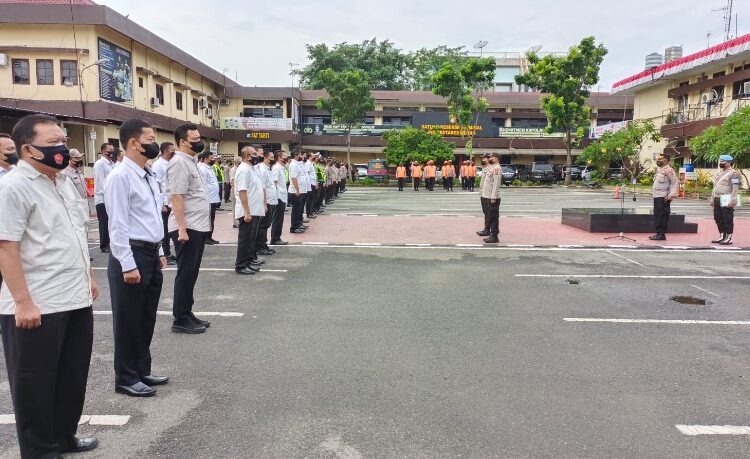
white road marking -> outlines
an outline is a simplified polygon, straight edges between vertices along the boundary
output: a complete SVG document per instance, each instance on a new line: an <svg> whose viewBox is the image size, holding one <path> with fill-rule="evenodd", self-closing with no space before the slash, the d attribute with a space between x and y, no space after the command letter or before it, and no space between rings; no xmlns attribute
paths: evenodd
<svg viewBox="0 0 750 459"><path fill-rule="evenodd" d="M522 244L508 244L507 247L516 248L530 248L534 247L534 245Z"/></svg>
<svg viewBox="0 0 750 459"><path fill-rule="evenodd" d="M588 252L600 252L610 250L602 247L589 247L571 248L552 246L544 246L538 247L530 245L527 246L521 245L469 247L460 247L430 244L426 245L407 244L405 245L383 245L379 247L383 249L403 249L405 246L413 249L468 250L510 251L547 251L558 252L565 251ZM643 253L667 253L672 252L684 254L684 251L678 251L660 248L638 248L633 246L628 248L616 248L617 251ZM346 243L331 243L327 248L362 248L362 246L357 246ZM289 248L296 248L300 247L315 248L315 246L290 243L284 247ZM724 253L743 254L750 253L750 249L742 249ZM694 247L700 251L707 251L702 247Z"/></svg>
<svg viewBox="0 0 750 459"><path fill-rule="evenodd" d="M675 427L683 434L688 436L707 435L750 435L750 426L738 426L726 425L722 426L714 425L676 425Z"/></svg>
<svg viewBox="0 0 750 459"><path fill-rule="evenodd" d="M215 272L233 272L236 270L233 268L200 268L200 271ZM270 272L285 273L289 270L282 269L261 269L261 272ZM105 271L108 269L105 267L93 267L92 269L96 271ZM166 268L161 271L177 271L177 268Z"/></svg>
<svg viewBox="0 0 750 459"><path fill-rule="evenodd" d="M638 262L626 257L616 253L611 250L607 250L607 253L609 253L615 256L625 260L629 262L639 266L643 266L642 264Z"/></svg>
<svg viewBox="0 0 750 459"><path fill-rule="evenodd" d="M669 249L681 250L685 250L690 248L689 246L685 246L669 245L663 245L662 248Z"/></svg>
<svg viewBox="0 0 750 459"><path fill-rule="evenodd" d="M582 248L585 246L581 245L558 245L559 248Z"/></svg>
<svg viewBox="0 0 750 459"><path fill-rule="evenodd" d="M596 318L564 318L564 322L578 322L601 323L632 323L655 324L673 324L696 325L750 325L750 321L704 320L682 320L660 319L618 319Z"/></svg>
<svg viewBox="0 0 750 459"><path fill-rule="evenodd" d="M482 247L482 245L480 244L456 244L456 247Z"/></svg>
<svg viewBox="0 0 750 459"><path fill-rule="evenodd" d="M383 244L379 243L372 242L369 242L365 243L356 243L353 245L358 246L380 246Z"/></svg>
<svg viewBox="0 0 750 459"><path fill-rule="evenodd" d="M750 276L716 276L694 275L619 275L597 274L515 274L515 277L548 278L601 278L624 279L716 279L739 280L750 280Z"/></svg>
<svg viewBox="0 0 750 459"><path fill-rule="evenodd" d="M357 449L345 443L342 439L341 435L329 435L324 442L320 443L320 448L326 452L331 453L336 457L342 459L362 459L362 454Z"/></svg>
<svg viewBox="0 0 750 459"><path fill-rule="evenodd" d="M237 312L197 312L197 311L193 314L203 316L226 317L243 317L245 313ZM112 315L112 311L100 310L96 310L92 313L95 315ZM166 316L172 316L172 312L168 311L157 311L157 315Z"/></svg>
<svg viewBox="0 0 750 459"><path fill-rule="evenodd" d="M633 245L610 245L607 247L614 248L623 248L628 249L637 248L637 246Z"/></svg>
<svg viewBox="0 0 750 459"><path fill-rule="evenodd" d="M304 242L301 244L306 245L327 245L330 243L328 242Z"/></svg>
<svg viewBox="0 0 750 459"><path fill-rule="evenodd" d="M690 286L705 293L707 293L716 297L720 297L720 295L700 287L696 285L692 285Z"/></svg>
<svg viewBox="0 0 750 459"><path fill-rule="evenodd" d="M86 424L100 426L123 426L127 424L131 417L128 415L82 415L79 421L79 425ZM15 418L14 414L0 414L0 425L15 425Z"/></svg>
<svg viewBox="0 0 750 459"><path fill-rule="evenodd" d="M432 244L422 243L415 243L411 244L406 244L406 246L413 247L428 247L432 246Z"/></svg>

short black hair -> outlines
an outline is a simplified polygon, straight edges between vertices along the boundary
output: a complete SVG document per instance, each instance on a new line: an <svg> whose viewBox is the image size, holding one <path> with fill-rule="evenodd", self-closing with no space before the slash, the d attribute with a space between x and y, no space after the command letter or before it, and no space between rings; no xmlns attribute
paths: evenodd
<svg viewBox="0 0 750 459"><path fill-rule="evenodd" d="M164 142L160 144L160 149L161 153L165 153L169 148L170 147L174 145L172 142Z"/></svg>
<svg viewBox="0 0 750 459"><path fill-rule="evenodd" d="M281 150L278 150L274 152L274 159L278 161L281 156L285 154L285 151Z"/></svg>
<svg viewBox="0 0 750 459"><path fill-rule="evenodd" d="M4 133L0 133L0 138L7 138L12 140L12 138L10 134Z"/></svg>
<svg viewBox="0 0 750 459"><path fill-rule="evenodd" d="M212 155L211 152L201 152L197 157L197 158L199 161L203 161L207 158L208 158Z"/></svg>
<svg viewBox="0 0 750 459"><path fill-rule="evenodd" d="M195 130L199 130L198 126L193 123L185 123L180 125L175 129L174 134L176 143L179 144L180 140L186 140L187 138L188 131Z"/></svg>
<svg viewBox="0 0 750 459"><path fill-rule="evenodd" d="M100 152L101 152L105 151L107 146L114 146L111 143L107 142L100 145Z"/></svg>
<svg viewBox="0 0 750 459"><path fill-rule="evenodd" d="M138 119L131 119L124 121L120 128L120 135L119 133L120 144L127 147L129 140L139 138L144 128L151 128L152 126L144 120Z"/></svg>
<svg viewBox="0 0 750 459"><path fill-rule="evenodd" d="M57 124L57 119L48 115L40 114L31 114L23 117L17 122L12 131L12 138L16 146L17 151L21 153L22 145L31 144L34 140L36 136L35 126L39 124Z"/></svg>

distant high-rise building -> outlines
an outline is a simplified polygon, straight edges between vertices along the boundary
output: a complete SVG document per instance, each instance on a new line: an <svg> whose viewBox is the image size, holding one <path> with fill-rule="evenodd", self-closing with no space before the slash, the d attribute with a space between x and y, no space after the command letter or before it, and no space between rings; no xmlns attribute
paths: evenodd
<svg viewBox="0 0 750 459"><path fill-rule="evenodd" d="M659 66L663 64L663 56L658 53L652 53L647 55L645 59L645 69L648 70Z"/></svg>
<svg viewBox="0 0 750 459"><path fill-rule="evenodd" d="M683 57L683 50L682 46L674 46L666 48L664 58L664 63L667 63L679 59Z"/></svg>

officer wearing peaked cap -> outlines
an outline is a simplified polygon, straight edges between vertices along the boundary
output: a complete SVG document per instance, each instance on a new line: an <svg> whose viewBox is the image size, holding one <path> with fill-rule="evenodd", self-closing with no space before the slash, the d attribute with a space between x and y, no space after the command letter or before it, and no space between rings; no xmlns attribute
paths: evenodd
<svg viewBox="0 0 750 459"><path fill-rule="evenodd" d="M722 245L732 245L734 209L738 204L738 195L741 182L741 176L732 166L734 159L731 155L726 154L720 156L719 166L721 170L714 180L714 184L709 203L713 208L715 221L719 231L719 238L710 242Z"/></svg>

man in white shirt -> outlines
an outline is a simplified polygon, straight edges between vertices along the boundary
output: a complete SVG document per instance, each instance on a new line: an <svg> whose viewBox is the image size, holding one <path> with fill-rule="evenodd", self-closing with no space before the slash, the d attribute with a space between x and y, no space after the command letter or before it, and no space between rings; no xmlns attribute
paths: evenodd
<svg viewBox="0 0 750 459"><path fill-rule="evenodd" d="M263 161L255 166L264 187L265 198L267 206L265 216L261 219L258 236L256 240L256 247L258 255L272 255L277 252L268 246L268 232L274 219L278 200L276 188L271 175L271 162L274 154L261 148L257 150L259 159Z"/></svg>
<svg viewBox="0 0 750 459"><path fill-rule="evenodd" d="M161 211L164 233L164 237L162 241L162 249L167 260L168 265L175 265L176 259L171 253L168 225L169 217L171 213L171 206L169 201L169 197L167 193L167 167L175 152L175 147L173 143L169 142L163 142L160 146L160 156L153 164L151 168L159 184L162 204Z"/></svg>
<svg viewBox="0 0 750 459"><path fill-rule="evenodd" d="M308 152L305 157L304 166L306 172L309 185L305 203L306 212L305 210L307 219L311 219L318 218L314 215L314 211L317 189L317 178L314 165L313 164L313 152Z"/></svg>
<svg viewBox="0 0 750 459"><path fill-rule="evenodd" d="M276 189L277 200L277 204L274 215L271 231L271 245L286 245L287 243L281 239L285 211L288 199L288 192L286 182L286 177L285 172L287 157L284 151L279 150L274 153L275 163L272 168L271 173L271 178Z"/></svg>
<svg viewBox="0 0 750 459"><path fill-rule="evenodd" d="M206 240L206 245L215 245L220 242L212 238L213 236L216 212L221 204L221 187L219 183L213 165L214 161L212 152L202 152L198 157L198 166L208 194L208 198L210 205L210 230Z"/></svg>
<svg viewBox="0 0 750 459"><path fill-rule="evenodd" d="M237 253L235 265L235 272L244 275L251 275L259 271L259 264L256 251L256 239L261 218L265 215L266 202L262 182L254 167L253 163L257 164L259 159L256 150L252 147L244 147L241 151L243 161L237 170L235 177L235 217L238 221L239 228Z"/></svg>
<svg viewBox="0 0 750 459"><path fill-rule="evenodd" d="M62 172L70 160L64 133L53 118L46 115L28 115L17 122L12 135L21 157L18 166L0 181L0 270L4 275L4 282L0 289L0 327L21 457L61 457L61 453L93 450L99 442L94 438L75 437L84 404L93 339L93 313L91 305L100 292L91 271L87 236L88 206Z"/></svg>
<svg viewBox="0 0 750 459"><path fill-rule="evenodd" d="M104 192L105 203L108 210L111 241L111 251L107 272L109 283L113 316L115 385L116 392L135 397L146 397L155 395L156 391L152 386L166 384L168 377L152 375L150 345L152 340L163 281L162 269L168 265L160 244L163 237L161 212L164 200L155 175L146 165L148 160L156 158L160 151L153 128L143 120L131 119L123 123L120 128L120 142L126 148L122 164L108 176Z"/></svg>
<svg viewBox="0 0 750 459"><path fill-rule="evenodd" d="M17 164L19 159L16 150L15 144L9 134L0 133L0 179L12 169Z"/></svg>
<svg viewBox="0 0 750 459"><path fill-rule="evenodd" d="M290 233L303 233L305 229L303 221L304 201L305 185L307 174L304 170L302 162L303 153L300 151L294 151L294 157L289 166L289 175L290 179L289 194L289 203L292 207Z"/></svg>
<svg viewBox="0 0 750 459"><path fill-rule="evenodd" d="M94 163L94 168L95 205L97 216L99 229L100 249L103 253L109 253L108 215L104 202L104 186L107 177L113 169L115 165L115 149L113 144L105 143L100 146L100 158Z"/></svg>

